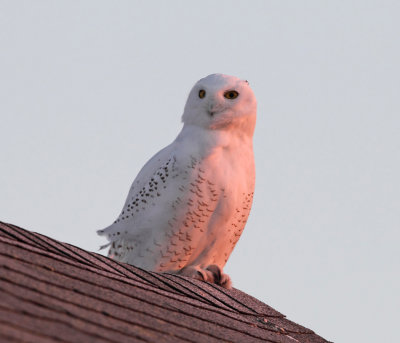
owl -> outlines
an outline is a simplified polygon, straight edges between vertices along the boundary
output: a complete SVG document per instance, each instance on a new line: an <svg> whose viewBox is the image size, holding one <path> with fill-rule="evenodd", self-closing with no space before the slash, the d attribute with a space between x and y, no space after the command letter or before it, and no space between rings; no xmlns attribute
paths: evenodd
<svg viewBox="0 0 400 343"><path fill-rule="evenodd" d="M256 100L254 94L247 81L231 76L220 74L212 74L196 82L189 94L182 117L183 127L174 141L156 154L145 164L133 182L121 213L112 225L97 232L108 239L109 256L115 259L150 271L174 273L214 283L227 288L231 288L231 281L228 275L223 273L223 269L246 224L251 208L255 184L255 170L252 140L256 122Z"/></svg>

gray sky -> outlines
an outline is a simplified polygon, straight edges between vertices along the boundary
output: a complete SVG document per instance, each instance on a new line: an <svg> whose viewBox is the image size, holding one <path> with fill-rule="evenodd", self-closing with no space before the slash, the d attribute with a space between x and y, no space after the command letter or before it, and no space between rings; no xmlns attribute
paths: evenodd
<svg viewBox="0 0 400 343"><path fill-rule="evenodd" d="M236 287L264 301L297 322L336 342L393 342L400 309L399 245L400 235L400 69L399 65L400 3L395 1L40 1L0 0L0 219L92 251L105 242L94 233L113 222L121 209L132 181L141 167L153 154L173 140L181 128L180 118L188 91L198 79L216 71L248 79L258 99L258 119L254 142L257 171L256 193L250 220L225 269L231 276Z"/></svg>

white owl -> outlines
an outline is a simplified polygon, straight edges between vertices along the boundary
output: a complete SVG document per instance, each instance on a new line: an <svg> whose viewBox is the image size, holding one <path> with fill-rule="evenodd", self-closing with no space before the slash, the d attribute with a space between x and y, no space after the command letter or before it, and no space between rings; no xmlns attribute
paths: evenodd
<svg viewBox="0 0 400 343"><path fill-rule="evenodd" d="M223 74L212 74L198 81L189 94L182 118L184 125L176 139L150 159L141 170L132 185L120 216L111 226L97 232L110 240L109 256L116 259L150 271L177 273L218 284L227 288L231 285L230 277L221 272L243 230L251 208L255 184L255 171L252 140L256 121L256 99L247 81Z"/></svg>

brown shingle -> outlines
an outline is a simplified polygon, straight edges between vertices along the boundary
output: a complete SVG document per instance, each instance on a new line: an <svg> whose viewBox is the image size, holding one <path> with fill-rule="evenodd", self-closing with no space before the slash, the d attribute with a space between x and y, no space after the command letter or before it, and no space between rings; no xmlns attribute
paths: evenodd
<svg viewBox="0 0 400 343"><path fill-rule="evenodd" d="M175 275L148 272L72 246L9 224L0 223L0 341L69 342L218 342L224 341L235 342L328 342L312 331L288 320L283 315L267 305L236 289L227 290L215 285Z"/></svg>

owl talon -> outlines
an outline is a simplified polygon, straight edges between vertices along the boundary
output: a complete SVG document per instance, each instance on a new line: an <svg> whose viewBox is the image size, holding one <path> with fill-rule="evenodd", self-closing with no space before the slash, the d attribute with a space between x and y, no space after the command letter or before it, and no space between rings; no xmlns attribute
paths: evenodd
<svg viewBox="0 0 400 343"><path fill-rule="evenodd" d="M207 281L207 278L204 272L200 269L195 267L189 266L190 267L185 267L180 270L176 272L176 274L188 277L193 278L197 280L203 281Z"/></svg>
<svg viewBox="0 0 400 343"><path fill-rule="evenodd" d="M232 288L232 283L230 277L226 274L224 274L219 266L215 265L210 265L205 269L208 271L212 273L213 281L214 279L213 284L214 283L228 289Z"/></svg>
<svg viewBox="0 0 400 343"><path fill-rule="evenodd" d="M205 269L212 273L213 279L214 279L214 283L219 284L220 284L221 280L221 277L222 273L220 268L216 265L210 265Z"/></svg>
<svg viewBox="0 0 400 343"><path fill-rule="evenodd" d="M202 269L198 267L191 267L193 266L186 267L180 270L177 274L189 277L202 281L213 283L228 289L230 289L232 285L230 277L226 274L222 273L221 268L216 265L209 265L206 269Z"/></svg>
<svg viewBox="0 0 400 343"><path fill-rule="evenodd" d="M203 273L199 271L197 271L197 276L199 277L194 277L197 279L203 281L207 280L206 279Z"/></svg>

